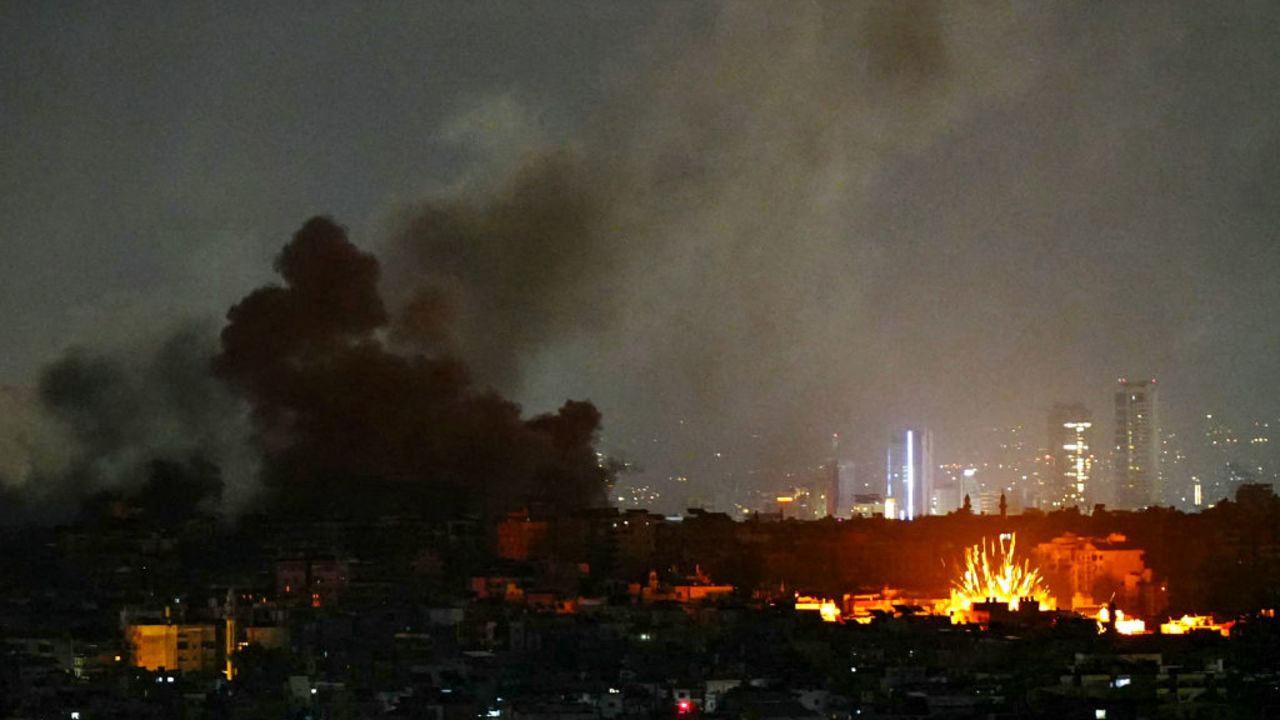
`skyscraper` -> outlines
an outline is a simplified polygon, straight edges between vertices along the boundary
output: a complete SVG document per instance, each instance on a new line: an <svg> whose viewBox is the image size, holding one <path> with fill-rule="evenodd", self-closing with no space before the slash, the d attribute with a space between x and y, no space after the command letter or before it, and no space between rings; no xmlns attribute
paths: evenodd
<svg viewBox="0 0 1280 720"><path fill-rule="evenodd" d="M1158 485L1158 448L1159 436L1157 379L1135 381L1120 377L1114 396L1115 406L1115 432L1113 448L1113 463L1115 504L1122 509L1139 509L1161 501Z"/></svg>
<svg viewBox="0 0 1280 720"><path fill-rule="evenodd" d="M1050 410L1048 426L1048 450L1053 462L1053 478L1046 488L1051 497L1040 499L1050 507L1087 506L1098 498L1097 488L1092 487L1095 459L1093 452L1093 426L1091 412L1080 403L1055 403Z"/></svg>
<svg viewBox="0 0 1280 720"><path fill-rule="evenodd" d="M833 461L828 469L830 473L830 485L827 492L827 515L838 518L851 518L852 508L855 502L854 497L857 490L855 486L856 476L856 467L854 461L838 460Z"/></svg>
<svg viewBox="0 0 1280 720"><path fill-rule="evenodd" d="M907 428L893 434L889 444L886 463L886 516L908 520L929 514L929 507L933 491L933 446L932 434L927 429Z"/></svg>
<svg viewBox="0 0 1280 720"><path fill-rule="evenodd" d="M828 516L839 518L850 518L855 494L859 489L855 487L856 467L852 461L842 459L840 444L840 437L837 433L832 435L832 457L827 467L829 483L826 494L827 501L826 512Z"/></svg>

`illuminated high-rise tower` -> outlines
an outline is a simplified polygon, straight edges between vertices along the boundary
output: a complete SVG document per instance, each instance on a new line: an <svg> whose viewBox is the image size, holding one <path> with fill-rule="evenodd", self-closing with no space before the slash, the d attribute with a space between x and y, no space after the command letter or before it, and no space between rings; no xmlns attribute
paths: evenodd
<svg viewBox="0 0 1280 720"><path fill-rule="evenodd" d="M1090 503L1098 498L1097 489L1092 487L1095 459L1093 448L1093 426L1091 413L1085 406L1078 404L1055 403L1050 410L1048 426L1048 451L1053 463L1053 477L1046 489L1050 496L1041 499L1047 506L1055 508L1077 506L1088 507Z"/></svg>
<svg viewBox="0 0 1280 720"><path fill-rule="evenodd" d="M919 428L906 428L893 435L888 448L886 466L886 517L909 520L928 514L933 490L933 444L932 435L928 430Z"/></svg>
<svg viewBox="0 0 1280 720"><path fill-rule="evenodd" d="M1114 396L1115 406L1115 432L1112 459L1113 463L1115 504L1122 509L1139 509L1161 501L1157 481L1159 476L1158 457L1159 428L1158 417L1158 396L1156 379L1134 381L1120 377Z"/></svg>

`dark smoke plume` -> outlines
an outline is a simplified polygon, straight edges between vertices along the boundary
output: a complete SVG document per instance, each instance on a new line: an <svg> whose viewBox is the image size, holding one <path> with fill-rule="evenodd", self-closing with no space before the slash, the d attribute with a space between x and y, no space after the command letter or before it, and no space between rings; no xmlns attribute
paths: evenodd
<svg viewBox="0 0 1280 720"><path fill-rule="evenodd" d="M166 459L155 459L146 464L146 480L138 487L126 490L104 490L89 496L80 505L80 520L90 522L137 517L154 526L175 527L186 521L215 511L222 499L224 486L220 468L197 454L184 462Z"/></svg>
<svg viewBox="0 0 1280 720"><path fill-rule="evenodd" d="M447 348L465 358L483 382L508 390L517 387L521 363L530 360L548 340L600 329L611 316L610 295L602 290L611 278L609 250L598 238L604 216L602 189L593 186L579 160L567 151L546 153L532 158L502 190L491 195L454 197L425 203L406 214L392 243L396 259L405 265L393 284L414 287L397 316L395 340L416 347Z"/></svg>
<svg viewBox="0 0 1280 720"><path fill-rule="evenodd" d="M413 337L431 346L446 336L447 306L421 295L409 325L393 325L378 291L379 262L349 242L345 229L325 217L309 219L275 261L285 285L259 288L230 309L214 371L237 389L252 405L271 504L305 513L423 512L429 515L509 509L535 499L572 507L601 502L607 479L592 446L601 417L589 402L568 402L555 414L522 420L519 406L495 394L472 387L465 367L445 351L400 354L389 350L382 339L385 331L402 338L419 323Z"/></svg>
<svg viewBox="0 0 1280 720"><path fill-rule="evenodd" d="M207 327L192 324L178 328L154 348L136 347L129 354L73 349L43 369L34 396L13 403L26 411L21 424L26 436L26 452L3 473L0 482L4 488L3 521L47 522L69 519L85 505L101 507L105 498L113 498L158 521L172 523L200 512L223 511L224 483L230 480L226 499L232 504L242 501L252 481L253 461L244 442L243 407L209 371L213 335Z"/></svg>

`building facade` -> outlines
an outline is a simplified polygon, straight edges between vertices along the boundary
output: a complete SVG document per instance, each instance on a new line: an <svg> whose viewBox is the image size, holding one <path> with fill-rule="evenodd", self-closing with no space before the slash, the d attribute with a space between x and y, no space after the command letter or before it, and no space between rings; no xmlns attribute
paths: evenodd
<svg viewBox="0 0 1280 720"><path fill-rule="evenodd" d="M1156 379L1136 380L1120 378L1114 394L1115 414L1115 431L1113 447L1113 478L1114 502L1120 509L1140 509L1162 501L1158 467L1159 417L1158 387Z"/></svg>

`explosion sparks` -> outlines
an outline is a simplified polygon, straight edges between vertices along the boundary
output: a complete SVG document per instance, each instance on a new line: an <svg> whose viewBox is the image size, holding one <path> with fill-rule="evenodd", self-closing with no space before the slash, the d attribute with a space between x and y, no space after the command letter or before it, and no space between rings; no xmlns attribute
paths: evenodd
<svg viewBox="0 0 1280 720"><path fill-rule="evenodd" d="M1007 603L1011 610L1017 610L1022 600L1033 599L1044 609L1049 605L1049 591L1037 569L1032 568L1029 559L1019 563L1015 558L1016 533L1000 534L997 542L989 544L986 539L965 551L966 564L964 573L951 587L949 608L952 612L972 610L974 603L990 602Z"/></svg>

